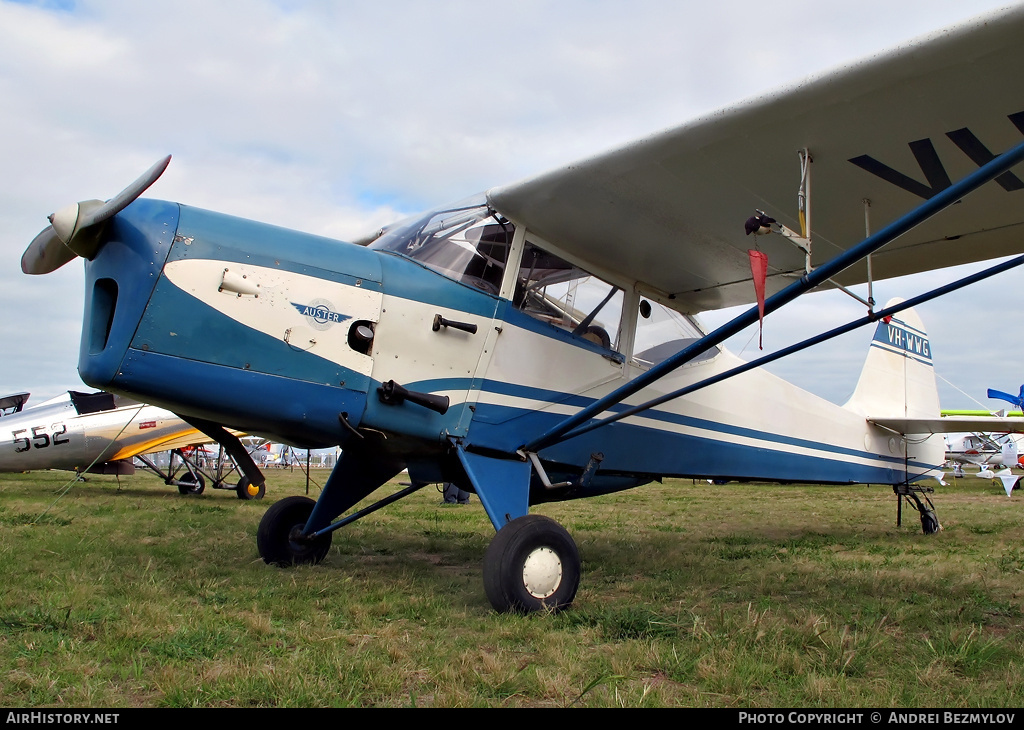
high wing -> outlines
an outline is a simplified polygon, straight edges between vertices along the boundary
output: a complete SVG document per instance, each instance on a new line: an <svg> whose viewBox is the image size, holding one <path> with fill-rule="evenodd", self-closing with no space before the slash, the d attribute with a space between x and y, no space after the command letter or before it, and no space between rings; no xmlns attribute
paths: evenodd
<svg viewBox="0 0 1024 730"><path fill-rule="evenodd" d="M1024 129L1024 6L913 42L888 53L641 140L620 149L488 192L488 199L497 210L591 270L623 283L639 282L679 311L690 313L755 302L747 251L757 245L769 258L768 294L780 290L805 270L804 253L780 235L747 237L743 224L758 208L799 233L797 195L801 174L798 152L806 149L813 158L809 206L814 265L825 262L865 238L867 213L872 233L1022 140ZM1024 252L1024 171L1020 165L873 255L872 278L879 279ZM867 265L861 262L835 278L843 286L867 281Z"/></svg>

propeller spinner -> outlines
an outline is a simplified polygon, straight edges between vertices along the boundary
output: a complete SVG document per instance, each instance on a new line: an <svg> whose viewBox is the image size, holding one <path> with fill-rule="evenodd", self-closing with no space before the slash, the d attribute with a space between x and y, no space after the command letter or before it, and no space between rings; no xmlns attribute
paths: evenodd
<svg viewBox="0 0 1024 730"><path fill-rule="evenodd" d="M168 155L156 163L120 193L107 201L89 200L65 206L49 217L51 224L36 236L26 250L22 258L22 271L27 274L45 274L54 271L78 256L91 259L98 250L103 223L112 218L136 199L161 176L172 158Z"/></svg>

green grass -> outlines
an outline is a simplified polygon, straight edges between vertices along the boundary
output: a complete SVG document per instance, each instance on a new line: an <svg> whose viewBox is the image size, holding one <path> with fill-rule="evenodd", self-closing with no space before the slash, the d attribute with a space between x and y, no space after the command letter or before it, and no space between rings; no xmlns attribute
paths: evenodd
<svg viewBox="0 0 1024 730"><path fill-rule="evenodd" d="M925 537L912 510L897 529L895 497L887 487L811 487L667 482L608 497L538 507L567 527L580 547L584 574L574 607L560 616L495 615L484 597L479 566L493 531L476 497L470 506L444 506L430 487L335 533L332 550L322 565L283 570L264 565L255 548L256 525L272 500L305 492L302 473L271 471L265 501L244 503L228 491L185 497L151 477L95 477L58 496L69 475L55 472L0 476L0 698L2 706L757 706L1012 707L1024 702L1024 524L1020 494L1008 500L997 483L962 479L934 496L944 531Z"/></svg>

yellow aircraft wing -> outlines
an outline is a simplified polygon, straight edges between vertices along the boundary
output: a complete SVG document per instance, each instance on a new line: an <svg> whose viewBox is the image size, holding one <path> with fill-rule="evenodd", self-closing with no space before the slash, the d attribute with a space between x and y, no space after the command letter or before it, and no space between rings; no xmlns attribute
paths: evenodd
<svg viewBox="0 0 1024 730"><path fill-rule="evenodd" d="M196 429L186 425L181 430L162 434L158 437L147 441L126 445L107 460L112 461L132 458L137 455L183 448L214 443L212 439ZM229 432L236 436L245 436L243 432L228 429Z"/></svg>

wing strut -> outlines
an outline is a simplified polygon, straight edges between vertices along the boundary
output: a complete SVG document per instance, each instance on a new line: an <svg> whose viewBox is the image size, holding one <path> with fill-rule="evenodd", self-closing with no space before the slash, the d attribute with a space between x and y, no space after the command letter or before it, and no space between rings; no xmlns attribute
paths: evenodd
<svg viewBox="0 0 1024 730"><path fill-rule="evenodd" d="M566 433L562 440L571 439L605 425L615 422L717 383L813 346L931 300L1024 264L1024 254L890 307L874 312L829 331L765 356L745 363L732 369L625 410L603 419L576 428Z"/></svg>
<svg viewBox="0 0 1024 730"><path fill-rule="evenodd" d="M961 180L938 193L910 212L841 254L803 276L795 282L766 300L764 309L765 315L776 310L826 281L947 207L957 202L971 192L1024 160L1024 142L997 157ZM565 420L537 438L521 447L520 452L535 452L565 440L569 432L682 366L707 349L718 344L757 321L759 308L755 306L634 379Z"/></svg>

